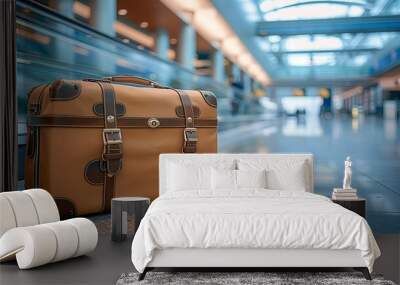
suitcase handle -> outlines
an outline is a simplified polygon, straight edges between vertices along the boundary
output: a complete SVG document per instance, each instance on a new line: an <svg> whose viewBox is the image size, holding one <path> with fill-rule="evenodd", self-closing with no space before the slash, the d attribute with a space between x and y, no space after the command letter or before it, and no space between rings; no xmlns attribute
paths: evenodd
<svg viewBox="0 0 400 285"><path fill-rule="evenodd" d="M107 77L103 78L103 80L107 80L113 82L129 83L147 86L154 87L161 87L161 85L154 81L147 79L135 76L110 76L112 77Z"/></svg>

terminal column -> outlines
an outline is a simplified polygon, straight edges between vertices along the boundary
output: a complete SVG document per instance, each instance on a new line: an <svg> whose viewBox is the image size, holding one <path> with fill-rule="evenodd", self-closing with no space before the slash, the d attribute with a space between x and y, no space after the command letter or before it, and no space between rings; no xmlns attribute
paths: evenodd
<svg viewBox="0 0 400 285"><path fill-rule="evenodd" d="M188 69L193 70L194 68L194 61L196 57L196 35L195 31L192 26L184 23L182 25L178 49L178 62L183 66Z"/></svg>
<svg viewBox="0 0 400 285"><path fill-rule="evenodd" d="M168 33L165 29L161 29L157 31L156 40L156 51L158 56L163 59L168 59L169 43L169 37Z"/></svg>
<svg viewBox="0 0 400 285"><path fill-rule="evenodd" d="M111 36L115 36L114 23L116 20L116 0L90 0L91 6L91 15L90 22L93 27L99 31L107 34ZM64 1L59 1L62 2Z"/></svg>
<svg viewBox="0 0 400 285"><path fill-rule="evenodd" d="M58 12L58 13L63 15L69 18L74 18L73 5L74 1L72 0L64 0L62 1L53 0L49 1L49 7L50 7Z"/></svg>
<svg viewBox="0 0 400 285"><path fill-rule="evenodd" d="M114 24L116 20L116 0L90 0L91 14L90 23L93 28L114 38L115 34ZM108 51L98 51L92 55L92 60L91 64L96 68L100 76L107 76L112 75L116 73L116 58L115 54L117 50L117 46L111 46Z"/></svg>
<svg viewBox="0 0 400 285"><path fill-rule="evenodd" d="M245 96L250 96L251 94L252 85L251 87L252 81L251 83L251 78L247 73L243 72L243 91Z"/></svg>
<svg viewBox="0 0 400 285"><path fill-rule="evenodd" d="M224 82L225 77L224 66L224 58L223 54L221 50L215 50L213 54L212 71L214 81L215 80L220 82Z"/></svg>
<svg viewBox="0 0 400 285"><path fill-rule="evenodd" d="M240 77L241 73L240 69L237 64L232 63L231 66L231 72L232 78L232 82L240 82Z"/></svg>
<svg viewBox="0 0 400 285"><path fill-rule="evenodd" d="M57 35L53 37L52 41L50 43L50 55L56 60L60 62L68 63L69 64L73 64L75 60L73 46L70 41L63 39L66 38L57 34ZM66 0L62 1L52 0L48 2L50 7L56 11L56 12L65 16L72 19L74 18L73 3L75 2L72 0ZM70 38L74 38L74 31L67 29L61 24L56 24L56 29L63 30L64 34Z"/></svg>

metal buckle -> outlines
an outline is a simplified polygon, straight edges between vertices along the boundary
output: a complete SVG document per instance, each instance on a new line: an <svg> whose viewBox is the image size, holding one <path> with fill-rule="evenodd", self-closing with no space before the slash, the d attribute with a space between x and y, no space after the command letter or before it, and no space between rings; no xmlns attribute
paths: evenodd
<svg viewBox="0 0 400 285"><path fill-rule="evenodd" d="M103 129L103 141L104 145L111 145L118 144L122 144L122 139L121 130L118 128L110 128L106 129Z"/></svg>
<svg viewBox="0 0 400 285"><path fill-rule="evenodd" d="M198 140L197 133L197 129L195 128L185 128L184 131L184 138L185 142L197 142Z"/></svg>

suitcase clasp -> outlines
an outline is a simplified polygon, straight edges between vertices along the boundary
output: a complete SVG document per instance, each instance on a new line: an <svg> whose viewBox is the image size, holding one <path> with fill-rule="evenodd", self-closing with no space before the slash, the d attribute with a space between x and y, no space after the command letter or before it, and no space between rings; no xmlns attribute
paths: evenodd
<svg viewBox="0 0 400 285"><path fill-rule="evenodd" d="M158 128L156 127L160 126L160 121L156 118L149 118L147 122L147 125L151 128Z"/></svg>
<svg viewBox="0 0 400 285"><path fill-rule="evenodd" d="M197 132L197 128L185 128L184 131L184 138L185 142L196 142L198 141Z"/></svg>
<svg viewBox="0 0 400 285"><path fill-rule="evenodd" d="M103 129L103 141L104 145L121 144L122 144L122 139L121 130L118 128L109 128L107 129Z"/></svg>

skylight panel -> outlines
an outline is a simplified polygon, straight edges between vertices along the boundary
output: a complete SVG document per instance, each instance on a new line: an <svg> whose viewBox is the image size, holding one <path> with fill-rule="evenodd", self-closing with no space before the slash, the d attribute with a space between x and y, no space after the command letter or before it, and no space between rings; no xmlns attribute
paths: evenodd
<svg viewBox="0 0 400 285"><path fill-rule="evenodd" d="M261 20L260 17L260 15L256 5L253 1L254 0L241 0L240 3L242 9L246 16L247 20L254 22Z"/></svg>
<svg viewBox="0 0 400 285"><path fill-rule="evenodd" d="M367 38L364 41L365 44L369 46L378 48L382 48L384 44L384 41L382 39L382 35L380 34L371 34L365 37Z"/></svg>
<svg viewBox="0 0 400 285"><path fill-rule="evenodd" d="M346 16L353 17L358 17L363 15L364 11L364 9L362 7L358 6L350 6L348 10L348 15Z"/></svg>
<svg viewBox="0 0 400 285"><path fill-rule="evenodd" d="M312 64L315 65L333 65L336 63L335 56L333 53L326 53L324 54L314 54L312 57Z"/></svg>
<svg viewBox="0 0 400 285"><path fill-rule="evenodd" d="M263 12L268 12L275 9L278 9L285 6L297 3L299 1L295 0L280 1L274 0L265 0L260 3L260 10Z"/></svg>
<svg viewBox="0 0 400 285"><path fill-rule="evenodd" d="M323 66L321 65L330 66L334 66L336 63L336 58L334 53L326 53L322 54L291 54L287 55L287 61L288 65L293 66L301 66L305 67L312 66Z"/></svg>
<svg viewBox="0 0 400 285"><path fill-rule="evenodd" d="M311 60L310 55L306 54L292 54L287 56L287 61L289 65L294 66L309 66L312 64Z"/></svg>
<svg viewBox="0 0 400 285"><path fill-rule="evenodd" d="M261 50L265 51L269 51L270 49L270 45L268 41L263 38L258 38L257 40L258 46L259 46Z"/></svg>
<svg viewBox="0 0 400 285"><path fill-rule="evenodd" d="M267 21L292 20L325 18L352 17L361 16L365 11L364 7L357 5L351 5L351 2L345 4L335 3L321 3L317 1L309 3L297 0L289 1L291 0L286 1L268 0L260 3L260 10L264 12L263 19ZM295 5L293 4L299 3L299 5Z"/></svg>
<svg viewBox="0 0 400 285"><path fill-rule="evenodd" d="M400 1L396 1L392 6L390 12L393 14L399 14L400 12Z"/></svg>
<svg viewBox="0 0 400 285"><path fill-rule="evenodd" d="M324 36L320 35L314 36L305 35L303 36L295 36L291 37L286 40L284 45L286 50L310 50L308 51L316 50L339 49L343 49L343 43L341 39L337 37L329 36Z"/></svg>
<svg viewBox="0 0 400 285"><path fill-rule="evenodd" d="M278 43L281 39L282 38L278 35L271 35L273 36L269 36L268 39L271 43Z"/></svg>
<svg viewBox="0 0 400 285"><path fill-rule="evenodd" d="M358 55L353 58L353 61L356 66L361 66L366 64L368 59L368 55Z"/></svg>

